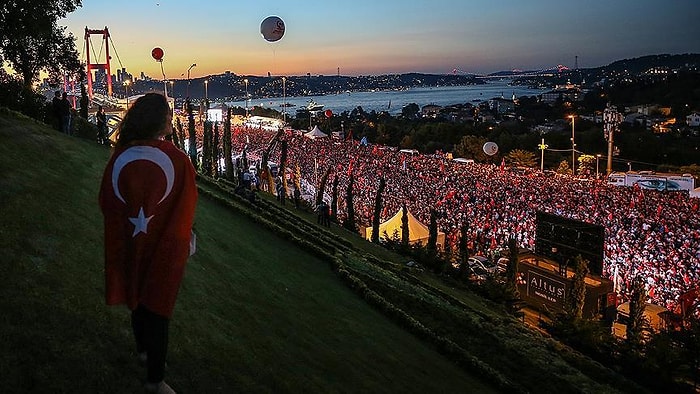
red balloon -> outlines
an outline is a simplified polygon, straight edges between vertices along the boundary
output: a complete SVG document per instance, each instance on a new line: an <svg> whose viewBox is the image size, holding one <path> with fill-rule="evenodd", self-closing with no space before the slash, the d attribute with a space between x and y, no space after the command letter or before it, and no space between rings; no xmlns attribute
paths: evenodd
<svg viewBox="0 0 700 394"><path fill-rule="evenodd" d="M152 56L155 60L160 61L162 60L164 53L164 52L161 48L157 47L152 50Z"/></svg>
<svg viewBox="0 0 700 394"><path fill-rule="evenodd" d="M329 109L328 108L325 112L325 115L327 118L331 118L333 114L331 110Z"/></svg>

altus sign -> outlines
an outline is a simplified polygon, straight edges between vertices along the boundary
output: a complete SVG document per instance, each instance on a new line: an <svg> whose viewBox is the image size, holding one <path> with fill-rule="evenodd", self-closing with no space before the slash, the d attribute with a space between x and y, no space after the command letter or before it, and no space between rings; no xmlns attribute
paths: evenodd
<svg viewBox="0 0 700 394"><path fill-rule="evenodd" d="M566 285L564 282L556 280L550 276L546 276L538 273L530 269L527 273L527 295L534 298L538 298L550 304L556 305L560 308L564 306L566 295Z"/></svg>

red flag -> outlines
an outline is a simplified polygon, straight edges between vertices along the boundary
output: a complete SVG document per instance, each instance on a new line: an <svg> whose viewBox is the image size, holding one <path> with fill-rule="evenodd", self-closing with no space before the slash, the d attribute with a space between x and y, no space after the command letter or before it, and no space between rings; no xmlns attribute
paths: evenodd
<svg viewBox="0 0 700 394"><path fill-rule="evenodd" d="M132 310L140 303L153 312L166 317L171 317L190 249L191 234L197 197L194 169L188 157L168 141L151 140L140 145L117 148L108 163L103 176L99 197L99 202L104 218L106 301L108 305L125 304Z"/></svg>

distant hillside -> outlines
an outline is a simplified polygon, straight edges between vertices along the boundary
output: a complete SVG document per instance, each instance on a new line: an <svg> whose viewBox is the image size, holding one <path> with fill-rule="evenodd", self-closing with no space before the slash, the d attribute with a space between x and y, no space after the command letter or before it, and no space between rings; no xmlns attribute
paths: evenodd
<svg viewBox="0 0 700 394"><path fill-rule="evenodd" d="M590 70L595 70L602 69L608 71L615 71L622 72L626 71L631 74L636 74L644 72L655 67L665 67L672 70L679 69L700 68L700 54L683 54L677 55L662 54L658 55L651 55L635 58L616 61L608 65L592 69Z"/></svg>

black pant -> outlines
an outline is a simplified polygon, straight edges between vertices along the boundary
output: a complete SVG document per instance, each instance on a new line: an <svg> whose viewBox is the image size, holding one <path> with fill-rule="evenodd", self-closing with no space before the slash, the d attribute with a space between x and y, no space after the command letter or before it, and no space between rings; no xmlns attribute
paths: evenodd
<svg viewBox="0 0 700 394"><path fill-rule="evenodd" d="M131 316L132 326L135 338L138 353L146 352L147 356L147 379L149 383L158 383L164 379L164 374L168 342L168 337L169 319L154 313L147 309L143 305L139 304L137 308L132 312Z"/></svg>

